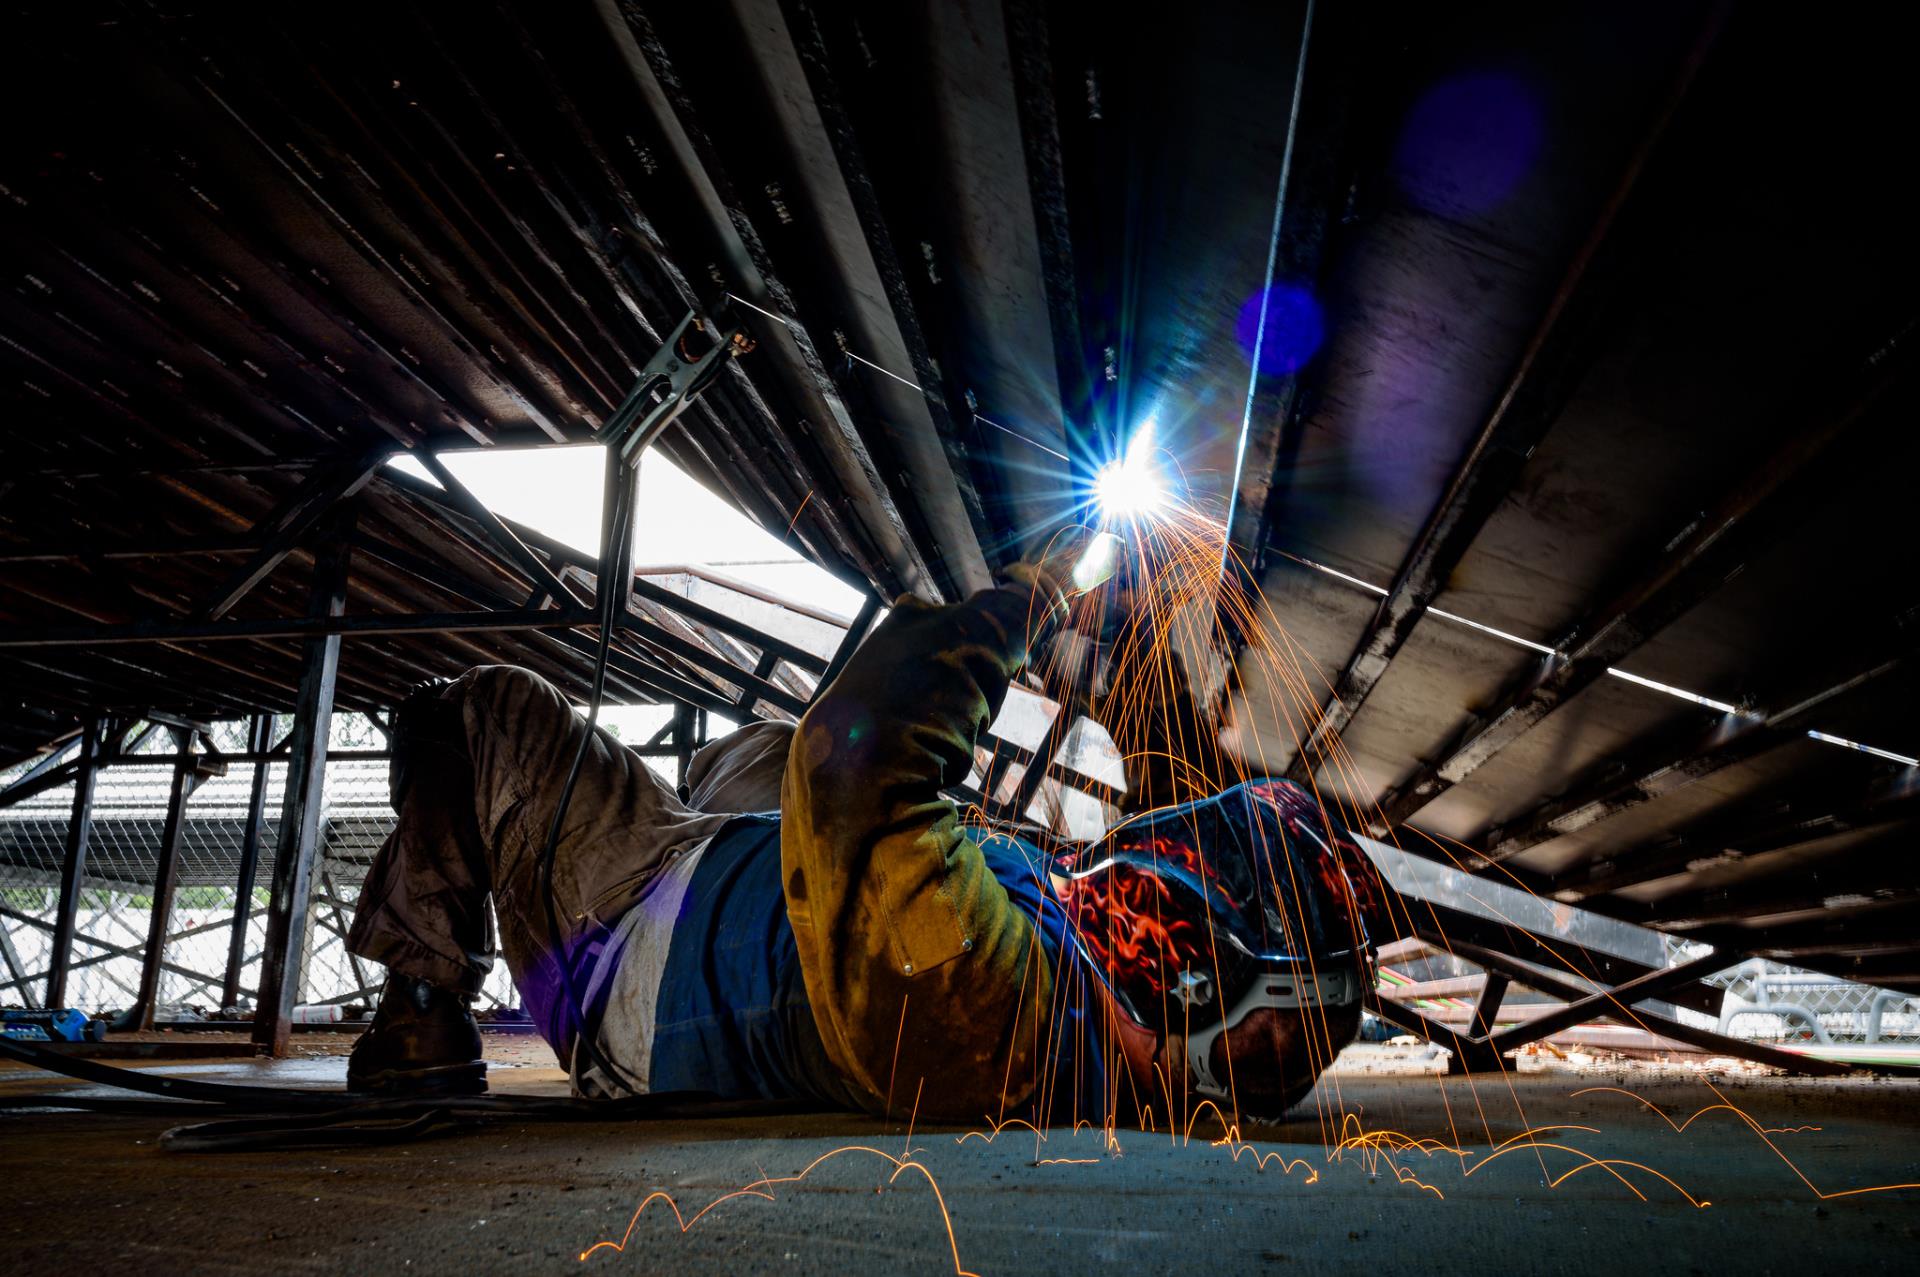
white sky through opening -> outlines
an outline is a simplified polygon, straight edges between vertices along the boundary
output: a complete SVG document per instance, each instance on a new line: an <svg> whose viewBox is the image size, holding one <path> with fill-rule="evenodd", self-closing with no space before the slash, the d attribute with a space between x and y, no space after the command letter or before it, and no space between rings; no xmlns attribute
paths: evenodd
<svg viewBox="0 0 1920 1277"><path fill-rule="evenodd" d="M654 450L642 459L634 548L635 567L695 564L850 619L860 607L861 593L800 556ZM493 511L589 554L598 553L605 450L597 445L580 446L445 452L440 460ZM431 478L413 457L401 455L391 464L431 483Z"/></svg>
<svg viewBox="0 0 1920 1277"><path fill-rule="evenodd" d="M861 606L860 592L789 548L659 453L651 450L642 460L634 546L636 568L696 565L844 618L852 618ZM605 453L599 445L444 452L440 460L495 513L590 555L598 554ZM641 744L671 718L671 707L609 707L601 715L627 744ZM390 464L430 483L435 481L413 457L399 455ZM717 737L734 724L710 715L709 732ZM655 760L655 769L671 779L671 760Z"/></svg>

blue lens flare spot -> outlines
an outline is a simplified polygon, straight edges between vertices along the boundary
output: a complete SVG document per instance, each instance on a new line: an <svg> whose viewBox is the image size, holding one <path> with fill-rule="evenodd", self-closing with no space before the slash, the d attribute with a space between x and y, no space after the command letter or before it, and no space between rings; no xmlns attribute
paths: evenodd
<svg viewBox="0 0 1920 1277"><path fill-rule="evenodd" d="M1429 211L1451 215L1486 212L1505 200L1531 169L1544 141L1545 127L1537 97L1519 77L1505 72L1483 72L1449 78L1429 89L1412 107L1396 147L1393 167L1402 190L1413 203Z"/></svg>
<svg viewBox="0 0 1920 1277"><path fill-rule="evenodd" d="M1318 351L1325 337L1324 319L1320 305L1311 292L1297 284L1277 283L1249 299L1240 310L1236 326L1236 339L1250 360L1257 359L1261 374L1293 374ZM1263 309L1265 314L1264 333L1261 329Z"/></svg>

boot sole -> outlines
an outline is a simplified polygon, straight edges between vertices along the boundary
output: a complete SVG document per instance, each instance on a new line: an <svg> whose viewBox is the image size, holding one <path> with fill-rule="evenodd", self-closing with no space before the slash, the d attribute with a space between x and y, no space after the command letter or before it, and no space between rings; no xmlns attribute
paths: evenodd
<svg viewBox="0 0 1920 1277"><path fill-rule="evenodd" d="M382 1070L362 1076L348 1075L348 1091L386 1097L401 1096L473 1095L487 1093L486 1066L483 1061L427 1068Z"/></svg>

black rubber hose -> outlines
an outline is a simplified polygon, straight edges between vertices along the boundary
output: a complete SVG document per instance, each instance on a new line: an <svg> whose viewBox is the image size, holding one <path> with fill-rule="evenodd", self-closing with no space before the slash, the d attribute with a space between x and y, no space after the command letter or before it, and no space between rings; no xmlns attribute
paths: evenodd
<svg viewBox="0 0 1920 1277"><path fill-rule="evenodd" d="M591 1099L569 1096L500 1095L384 1097L344 1091L206 1082L108 1065L93 1060L61 1054L30 1043L0 1037L0 1055L30 1066L100 1085L158 1096L167 1100L283 1114L295 1108L317 1114L351 1110L395 1114L433 1108L480 1114L494 1112L524 1117L611 1120L666 1114L713 1116L819 1111L816 1103L791 1100L721 1099L708 1092L687 1090L654 1092L615 1099ZM60 1105L90 1097L64 1096L56 1092L30 1096L0 1095L0 1108Z"/></svg>
<svg viewBox="0 0 1920 1277"><path fill-rule="evenodd" d="M247 1107L263 1112L299 1110L309 1112L330 1111L367 1102L365 1098L344 1092L285 1087L261 1087L227 1083L212 1083L109 1066L92 1060L64 1055L29 1043L0 1037L0 1056L53 1072L102 1085L174 1099L207 1102L235 1108Z"/></svg>

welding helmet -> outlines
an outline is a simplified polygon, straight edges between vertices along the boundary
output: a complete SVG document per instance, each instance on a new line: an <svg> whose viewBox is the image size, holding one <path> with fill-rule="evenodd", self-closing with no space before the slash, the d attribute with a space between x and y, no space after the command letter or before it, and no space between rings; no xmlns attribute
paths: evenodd
<svg viewBox="0 0 1920 1277"><path fill-rule="evenodd" d="M1329 826L1312 796L1288 781L1247 782L1208 799L1142 813L1056 863L1054 886L1072 921L1074 942L1106 984L1120 1013L1162 1041L1172 1032L1186 1038L1191 1084L1199 1093L1224 1098L1225 1088L1210 1067L1213 1041L1260 1008L1347 1007L1359 1002L1372 981L1372 947L1366 921L1384 918L1384 892L1372 863L1348 835Z"/></svg>

